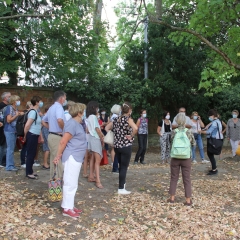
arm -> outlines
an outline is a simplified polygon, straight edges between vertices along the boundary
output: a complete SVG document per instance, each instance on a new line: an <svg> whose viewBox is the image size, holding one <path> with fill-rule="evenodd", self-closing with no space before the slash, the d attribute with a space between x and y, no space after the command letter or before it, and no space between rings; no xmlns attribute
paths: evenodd
<svg viewBox="0 0 240 240"><path fill-rule="evenodd" d="M203 128L205 127L204 123L202 121L200 117L199 121L200 127Z"/></svg>
<svg viewBox="0 0 240 240"><path fill-rule="evenodd" d="M227 128L227 127L226 123L222 121L222 126L224 127L224 131L223 129L222 134L224 134L226 132Z"/></svg>
<svg viewBox="0 0 240 240"><path fill-rule="evenodd" d="M41 122L43 126L49 129L49 124L43 120Z"/></svg>
<svg viewBox="0 0 240 240"><path fill-rule="evenodd" d="M100 129L97 127L95 129L102 143L103 146L104 143L104 136Z"/></svg>
<svg viewBox="0 0 240 240"><path fill-rule="evenodd" d="M229 141L229 121L228 119L227 125L225 129L226 129L226 136L228 139Z"/></svg>
<svg viewBox="0 0 240 240"><path fill-rule="evenodd" d="M29 118L26 123L24 129L24 136L23 140L25 143L26 139L26 136L31 126L34 121L34 119L30 118Z"/></svg>
<svg viewBox="0 0 240 240"><path fill-rule="evenodd" d="M139 129L140 123L140 119L138 119L136 125Z"/></svg>
<svg viewBox="0 0 240 240"><path fill-rule="evenodd" d="M17 117L23 114L21 114L21 113L17 111L16 115L14 116L9 115L11 114L7 115L6 121L7 119L7 123L10 123L14 121L14 119L15 121Z"/></svg>
<svg viewBox="0 0 240 240"><path fill-rule="evenodd" d="M67 144L70 140L72 137L73 136L69 133L68 132L64 133L64 134L59 144L58 148L57 155L54 159L54 161L53 159L54 164L58 164L58 163L61 158L63 152Z"/></svg>
<svg viewBox="0 0 240 240"><path fill-rule="evenodd" d="M59 119L61 118L57 119L57 122L60 128L63 129L64 127L64 123L63 119Z"/></svg>
<svg viewBox="0 0 240 240"><path fill-rule="evenodd" d="M108 132L108 131L113 129L113 122L112 122L108 123L108 124L105 128L106 131Z"/></svg>
<svg viewBox="0 0 240 240"><path fill-rule="evenodd" d="M138 129L137 125L134 123L133 119L129 118L128 122L130 126L131 126L133 130L132 137L137 133Z"/></svg>
<svg viewBox="0 0 240 240"><path fill-rule="evenodd" d="M161 135L161 128L163 127L158 126L157 128L157 132L160 137Z"/></svg>

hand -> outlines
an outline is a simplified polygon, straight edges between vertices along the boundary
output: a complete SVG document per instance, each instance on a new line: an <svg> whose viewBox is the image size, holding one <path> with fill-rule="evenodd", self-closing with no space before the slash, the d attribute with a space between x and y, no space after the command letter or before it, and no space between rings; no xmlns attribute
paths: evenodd
<svg viewBox="0 0 240 240"><path fill-rule="evenodd" d="M0 121L0 127L4 126L3 125L2 121L1 123Z"/></svg>
<svg viewBox="0 0 240 240"><path fill-rule="evenodd" d="M201 122L201 117L199 116L198 115L198 120L200 120Z"/></svg>
<svg viewBox="0 0 240 240"><path fill-rule="evenodd" d="M26 136L24 136L22 141L25 143L26 141Z"/></svg>
<svg viewBox="0 0 240 240"><path fill-rule="evenodd" d="M124 136L129 140L133 139L132 138L132 137L133 136L129 135Z"/></svg>
<svg viewBox="0 0 240 240"><path fill-rule="evenodd" d="M54 164L58 164L59 161L62 155L63 154L56 156L53 161Z"/></svg>

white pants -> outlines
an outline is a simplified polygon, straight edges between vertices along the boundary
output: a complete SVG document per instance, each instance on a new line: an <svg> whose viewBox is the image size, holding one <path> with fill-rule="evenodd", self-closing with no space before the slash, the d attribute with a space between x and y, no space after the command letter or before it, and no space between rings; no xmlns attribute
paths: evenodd
<svg viewBox="0 0 240 240"><path fill-rule="evenodd" d="M82 163L75 161L75 160L72 155L70 155L67 161L63 163L64 170L63 177L63 198L62 202L61 207L65 209L73 209L74 207L74 200L75 196L78 186L78 180L81 167Z"/></svg>
<svg viewBox="0 0 240 240"><path fill-rule="evenodd" d="M230 141L232 149L232 155L235 156L236 155L236 151L238 146L239 140L235 141L234 141L230 139Z"/></svg>

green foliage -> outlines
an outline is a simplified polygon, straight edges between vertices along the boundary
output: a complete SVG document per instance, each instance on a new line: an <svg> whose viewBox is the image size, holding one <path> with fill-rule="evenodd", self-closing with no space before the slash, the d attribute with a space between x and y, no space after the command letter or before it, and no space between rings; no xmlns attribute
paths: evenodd
<svg viewBox="0 0 240 240"><path fill-rule="evenodd" d="M240 41L239 37L240 33L239 22L239 16L240 4L234 0L227 1L223 0L218 0L210 1L206 0L198 1L189 1L181 0L177 1L169 0L165 2L166 12L175 12L175 15L172 15L171 24L176 27L176 23L180 24L182 28L193 30L208 40L233 62L236 64L240 64L240 60L237 55L240 50ZM222 91L225 87L230 85L234 76L240 76L240 71L233 67L222 58L221 56L211 49L207 51L207 56L206 69L203 69L202 76L202 81L199 87L206 89L209 95L213 95L214 93ZM199 45L200 40L195 36L185 32L173 32L169 37L178 44L183 43L191 47L194 47ZM168 15L166 14L166 21L168 21Z"/></svg>

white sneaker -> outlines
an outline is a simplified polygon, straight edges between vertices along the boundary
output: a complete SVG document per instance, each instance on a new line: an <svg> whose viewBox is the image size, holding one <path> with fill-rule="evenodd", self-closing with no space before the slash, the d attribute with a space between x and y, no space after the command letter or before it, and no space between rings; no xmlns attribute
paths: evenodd
<svg viewBox="0 0 240 240"><path fill-rule="evenodd" d="M195 159L191 162L194 164L197 164L197 161Z"/></svg>
<svg viewBox="0 0 240 240"><path fill-rule="evenodd" d="M34 164L32 165L36 167L42 166L40 165L38 160L35 160Z"/></svg>
<svg viewBox="0 0 240 240"><path fill-rule="evenodd" d="M20 166L23 168L26 168L26 164L24 164Z"/></svg>
<svg viewBox="0 0 240 240"><path fill-rule="evenodd" d="M203 159L202 158L202 163L209 163L210 161Z"/></svg>
<svg viewBox="0 0 240 240"><path fill-rule="evenodd" d="M0 168L4 168L6 166L0 165Z"/></svg>
<svg viewBox="0 0 240 240"><path fill-rule="evenodd" d="M131 192L132 191L128 191L125 189L118 189L118 194L130 194Z"/></svg>

